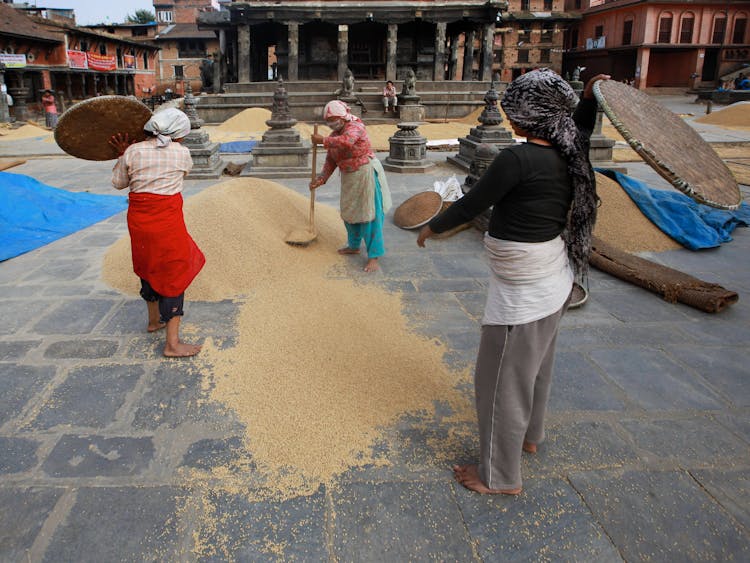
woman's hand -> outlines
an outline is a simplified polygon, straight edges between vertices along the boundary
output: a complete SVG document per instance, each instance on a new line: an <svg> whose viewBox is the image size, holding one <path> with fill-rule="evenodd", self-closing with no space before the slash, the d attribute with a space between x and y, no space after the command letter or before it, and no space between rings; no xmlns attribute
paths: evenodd
<svg viewBox="0 0 750 563"><path fill-rule="evenodd" d="M589 80L586 85L583 92L582 97L585 99L594 99L593 89L594 83L599 80L607 80L611 78L611 76L606 74L598 74Z"/></svg>
<svg viewBox="0 0 750 563"><path fill-rule="evenodd" d="M425 241L435 235L435 234L429 226L430 225L424 225L420 230L418 235L417 244L419 247L424 248L425 246Z"/></svg>
<svg viewBox="0 0 750 563"><path fill-rule="evenodd" d="M318 134L312 134L311 137L311 142L315 145L322 145L324 141L325 136Z"/></svg>
<svg viewBox="0 0 750 563"><path fill-rule="evenodd" d="M321 177L319 176L312 180L309 184L309 188L311 191L316 189L322 185L325 184L325 180Z"/></svg>
<svg viewBox="0 0 750 563"><path fill-rule="evenodd" d="M134 140L130 140L128 133L119 133L112 136L108 142L113 148L117 151L118 157L123 155L126 149L132 144L133 144Z"/></svg>

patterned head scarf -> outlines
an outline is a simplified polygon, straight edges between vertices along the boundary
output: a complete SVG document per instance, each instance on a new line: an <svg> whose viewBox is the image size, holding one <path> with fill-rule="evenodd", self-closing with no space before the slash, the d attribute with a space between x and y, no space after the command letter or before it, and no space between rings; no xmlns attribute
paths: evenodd
<svg viewBox="0 0 750 563"><path fill-rule="evenodd" d="M579 275L584 276L588 269L588 258L591 248L591 235L596 217L598 198L596 194L594 175L588 156L589 150L588 137L580 132L572 118L572 114L578 102L578 98L568 83L552 70L544 68L526 73L515 79L508 87L500 103L510 121L531 135L551 142L566 158L573 189L573 200L566 228L563 235L574 270Z"/></svg>
<svg viewBox="0 0 750 563"><path fill-rule="evenodd" d="M344 119L346 121L361 121L361 119L351 113L349 106L345 103L339 100L334 100L327 103L323 111L323 118L327 119L330 117L336 117Z"/></svg>
<svg viewBox="0 0 750 563"><path fill-rule="evenodd" d="M191 131L191 125L189 119L185 113L175 108L168 108L154 114L144 126L144 130L157 136L157 147L165 147L173 140L185 137Z"/></svg>

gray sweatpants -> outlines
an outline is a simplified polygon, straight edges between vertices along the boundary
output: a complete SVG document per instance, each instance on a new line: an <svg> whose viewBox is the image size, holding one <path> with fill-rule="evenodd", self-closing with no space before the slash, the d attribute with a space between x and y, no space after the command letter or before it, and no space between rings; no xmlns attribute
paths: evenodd
<svg viewBox="0 0 750 563"><path fill-rule="evenodd" d="M560 320L568 306L567 302L560 310L545 318L522 325L483 325L475 373L475 390L480 442L480 460L478 466L480 479L488 488L505 490L520 488L522 484L520 466L523 440L536 444L544 440L544 418L549 395L554 360L555 344Z"/></svg>

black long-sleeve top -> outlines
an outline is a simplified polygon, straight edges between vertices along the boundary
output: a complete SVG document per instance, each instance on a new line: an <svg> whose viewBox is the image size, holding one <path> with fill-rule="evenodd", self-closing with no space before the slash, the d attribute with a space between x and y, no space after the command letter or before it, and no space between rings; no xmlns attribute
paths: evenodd
<svg viewBox="0 0 750 563"><path fill-rule="evenodd" d="M564 231L572 198L572 187L568 172L566 158L553 146L544 146L532 143L523 143L502 150L469 192L428 224L434 233L441 233L469 221L493 205L488 231L492 237L521 242L545 242L553 239ZM577 127L588 139L593 131L596 118L597 103L595 99L581 99L575 111L573 117Z"/></svg>

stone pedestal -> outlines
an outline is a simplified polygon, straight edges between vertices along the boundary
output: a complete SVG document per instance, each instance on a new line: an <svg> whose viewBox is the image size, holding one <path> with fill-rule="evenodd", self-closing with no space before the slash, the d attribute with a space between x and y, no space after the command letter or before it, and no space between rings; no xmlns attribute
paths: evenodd
<svg viewBox="0 0 750 563"><path fill-rule="evenodd" d="M311 150L310 142L301 140L299 132L293 128L297 121L291 115L288 104L288 94L280 77L279 84L273 96L272 118L265 123L271 128L263 134L261 142L254 147L251 155L251 159L243 170L240 176L248 176L264 178L273 178L290 177L297 178L310 177L312 172L310 168L309 157Z"/></svg>
<svg viewBox="0 0 750 563"><path fill-rule="evenodd" d="M224 163L219 154L219 144L211 142L207 133L200 130L192 130L183 142L183 145L189 149L193 163L193 168L186 178L191 179L202 179L219 178L222 174L224 167Z"/></svg>
<svg viewBox="0 0 750 563"><path fill-rule="evenodd" d="M621 164L613 162L613 148L616 142L608 138L602 134L602 122L604 113L602 108L598 107L594 131L591 137L589 155L590 160L593 167L612 169L627 175L627 168Z"/></svg>
<svg viewBox="0 0 750 563"><path fill-rule="evenodd" d="M491 144L478 144L473 159L470 166L468 174L461 188L464 194L468 193L474 185L484 173L499 152L498 148ZM472 225L484 233L488 229L489 221L492 211L491 207L472 220Z"/></svg>
<svg viewBox="0 0 750 563"><path fill-rule="evenodd" d="M219 178L224 170L224 163L219 154L219 144L211 142L207 133L200 129L204 121L199 118L195 108L196 102L190 83L188 81L183 103L183 108L191 123L191 131L183 141L183 145L189 149L193 163L193 168L186 178L193 179L202 179Z"/></svg>
<svg viewBox="0 0 750 563"><path fill-rule="evenodd" d="M398 108L400 120L405 123L424 122L425 118L425 110L424 106L417 104L399 104Z"/></svg>
<svg viewBox="0 0 750 563"><path fill-rule="evenodd" d="M435 164L426 160L426 145L427 139L421 136L417 129L419 124L414 122L402 122L397 124L399 130L393 137L389 138L389 155L383 163L383 168L388 171L402 173L421 173L432 168Z"/></svg>

